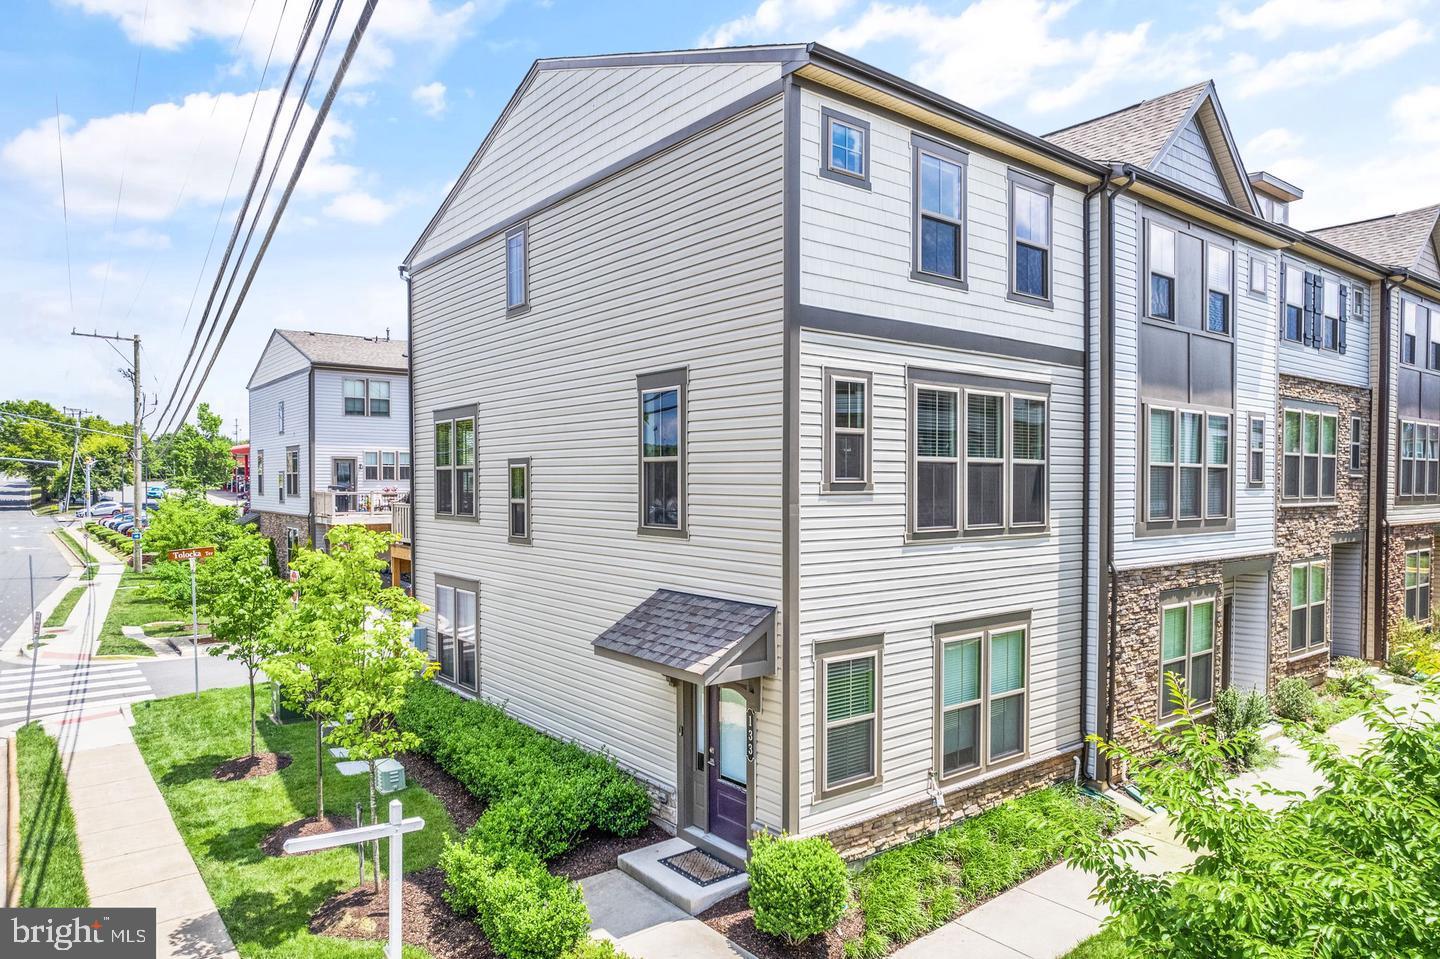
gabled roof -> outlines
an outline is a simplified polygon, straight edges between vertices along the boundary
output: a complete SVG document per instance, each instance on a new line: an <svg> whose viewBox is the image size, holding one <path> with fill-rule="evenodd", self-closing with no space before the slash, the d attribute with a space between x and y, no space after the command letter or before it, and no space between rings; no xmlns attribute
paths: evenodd
<svg viewBox="0 0 1440 959"><path fill-rule="evenodd" d="M705 685L769 675L774 672L774 607L660 588L592 641L597 654Z"/></svg>
<svg viewBox="0 0 1440 959"><path fill-rule="evenodd" d="M1096 161L1129 164L1152 172L1157 171L1171 147L1191 120L1195 120L1209 148L1221 181L1234 205L1249 212L1257 212L1258 208L1250 182L1217 96L1213 81L1204 81L1047 134L1044 139Z"/></svg>
<svg viewBox="0 0 1440 959"><path fill-rule="evenodd" d="M276 330L275 333L296 348L313 366L348 367L403 372L408 370L408 341L299 330Z"/></svg>
<svg viewBox="0 0 1440 959"><path fill-rule="evenodd" d="M1382 265L1400 267L1407 269L1416 267L1421 260L1427 245L1433 243L1437 227L1440 222L1440 204L1425 208L1344 224L1312 230L1313 235Z"/></svg>

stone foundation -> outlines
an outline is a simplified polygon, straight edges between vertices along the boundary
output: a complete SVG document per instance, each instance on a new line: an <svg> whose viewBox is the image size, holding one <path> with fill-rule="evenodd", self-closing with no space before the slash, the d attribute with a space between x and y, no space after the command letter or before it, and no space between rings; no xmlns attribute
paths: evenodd
<svg viewBox="0 0 1440 959"><path fill-rule="evenodd" d="M826 835L845 860L857 860L922 837L980 813L1004 801L1055 783L1072 780L1079 749L989 774L973 784L954 787L944 795L946 807L942 810L929 798L857 823L836 829Z"/></svg>
<svg viewBox="0 0 1440 959"><path fill-rule="evenodd" d="M1271 575L1270 647L1268 685L1272 691L1281 679L1298 674L1315 685L1322 681L1327 667L1333 602L1326 596L1326 645L1292 653L1290 643L1291 564L1312 559L1331 559L1335 535L1367 530L1369 521L1369 443L1363 445L1361 471L1352 475L1348 467L1352 416L1359 416L1366 425L1365 437L1369 437L1370 394L1369 389L1349 387L1284 374L1280 375L1280 410L1288 399L1324 405L1337 409L1337 451L1336 494L1332 503L1309 505L1288 505L1279 495L1283 487L1283 421L1277 429L1274 481L1276 491L1275 560ZM1333 582L1334 562L1327 569L1327 591ZM1362 606L1366 588L1362 582ZM1362 610L1362 632L1366 620Z"/></svg>
<svg viewBox="0 0 1440 959"><path fill-rule="evenodd" d="M1436 524L1424 523L1420 524L1391 526L1385 533L1388 537L1383 563L1385 580L1385 613L1386 635L1380 638L1376 655L1382 661L1388 654L1388 632L1405 619L1404 557L1407 550L1418 547L1428 546L1432 552L1432 580L1431 599L1432 613L1436 599L1436 588L1434 563L1436 558L1437 534L1440 529Z"/></svg>
<svg viewBox="0 0 1440 959"><path fill-rule="evenodd" d="M289 551L287 529L292 527L300 530L300 545L308 544L308 518L304 516L267 512L256 513L259 531L273 541L278 566L283 576L288 572Z"/></svg>

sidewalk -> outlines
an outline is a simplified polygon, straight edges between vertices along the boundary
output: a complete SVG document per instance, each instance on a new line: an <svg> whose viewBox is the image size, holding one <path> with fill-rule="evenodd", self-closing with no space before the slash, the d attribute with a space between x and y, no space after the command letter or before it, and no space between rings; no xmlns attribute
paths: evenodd
<svg viewBox="0 0 1440 959"><path fill-rule="evenodd" d="M582 891L591 916L591 933L597 937L614 940L619 948L633 959L753 959L752 955L705 924L665 900L633 878L616 868L581 881Z"/></svg>

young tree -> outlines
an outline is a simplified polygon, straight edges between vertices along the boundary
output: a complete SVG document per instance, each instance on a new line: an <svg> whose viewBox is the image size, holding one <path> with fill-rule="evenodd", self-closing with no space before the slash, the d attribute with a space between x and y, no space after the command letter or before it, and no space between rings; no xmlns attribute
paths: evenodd
<svg viewBox="0 0 1440 959"><path fill-rule="evenodd" d="M375 762L408 746L407 736L394 725L393 715L403 700L405 682L427 668L426 656L407 642L412 626L424 607L399 589L382 587L380 575L385 563L380 557L393 540L392 535L355 526L334 527L327 536L328 553L303 548L291 559L290 568L298 572L298 599L274 627L284 632L286 649L266 667L280 681L287 702L316 720L317 817L324 818L323 727L328 722L337 723L332 738L370 765L372 815L375 807Z"/></svg>
<svg viewBox="0 0 1440 959"><path fill-rule="evenodd" d="M221 416L213 412L207 404L201 403L197 409L195 424L186 423L158 444L161 456L160 469L171 482L188 491L201 491L221 486L230 476L232 465L230 450L231 440L222 434L223 420Z"/></svg>
<svg viewBox="0 0 1440 959"><path fill-rule="evenodd" d="M291 586L274 573L271 563L272 542L248 525L217 549L216 555L197 566L197 593L214 637L220 642L208 652L243 664L247 671L250 705L250 758L257 756L256 673L270 659L280 653L283 634L273 628L283 614L291 594Z"/></svg>
<svg viewBox="0 0 1440 959"><path fill-rule="evenodd" d="M1342 757L1331 742L1311 732L1302 744L1327 784L1314 798L1262 788L1246 792L1228 778L1228 768L1243 743L1219 741L1187 701L1177 720L1163 728L1149 726L1149 735L1163 751L1154 763L1116 744L1100 743L1106 756L1128 763L1139 786L1172 816L1178 838L1199 857L1188 871L1149 876L1137 866L1144 847L1122 835L1108 839L1076 837L1079 850L1070 861L1099 875L1097 898L1122 922L1131 955L1170 959L1431 956L1440 955L1440 751L1440 728L1426 716L1440 701L1440 686L1431 686L1418 707L1398 712L1377 703L1364 720L1376 736L1353 758Z"/></svg>

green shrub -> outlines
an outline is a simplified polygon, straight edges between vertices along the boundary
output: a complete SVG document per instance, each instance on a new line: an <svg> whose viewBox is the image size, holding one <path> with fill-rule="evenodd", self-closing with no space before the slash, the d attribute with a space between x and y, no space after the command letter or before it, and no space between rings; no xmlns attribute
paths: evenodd
<svg viewBox="0 0 1440 959"><path fill-rule="evenodd" d="M545 781L542 788L528 794L512 796L493 804L486 810L470 833L489 850L517 849L534 855L544 862L572 848L582 833L586 819L584 811L579 805L582 791L574 783L557 777Z"/></svg>
<svg viewBox="0 0 1440 959"><path fill-rule="evenodd" d="M1270 718L1269 702L1265 695L1257 691L1242 693L1234 687L1226 687L1215 698L1215 728L1220 741L1227 744L1232 764L1241 768L1250 768L1264 747L1258 731Z"/></svg>
<svg viewBox="0 0 1440 959"><path fill-rule="evenodd" d="M586 937L565 955L565 959L631 959L627 955L617 948L614 941L606 939L597 939Z"/></svg>
<svg viewBox="0 0 1440 959"><path fill-rule="evenodd" d="M1281 680L1275 690L1273 701L1274 712L1281 718L1295 722L1309 722L1313 717L1316 704L1316 694L1304 678L1296 676Z"/></svg>
<svg viewBox="0 0 1440 959"><path fill-rule="evenodd" d="M848 894L848 876L844 862L829 841L822 837L799 839L777 838L760 833L751 842L751 855L747 869L750 878L749 903L753 911L756 928L794 944L835 927L845 910Z"/></svg>
<svg viewBox="0 0 1440 959"><path fill-rule="evenodd" d="M457 914L474 918L496 951L510 959L559 959L577 946L586 936L590 921L579 887L562 877L551 875L536 856L515 849L497 857L471 836L465 842L448 844L439 861L446 878L444 897Z"/></svg>
<svg viewBox="0 0 1440 959"><path fill-rule="evenodd" d="M1440 645L1428 622L1419 622L1406 619L1397 624L1390 639L1390 653L1386 665L1391 672L1408 677L1421 673L1428 675L1440 673Z"/></svg>

